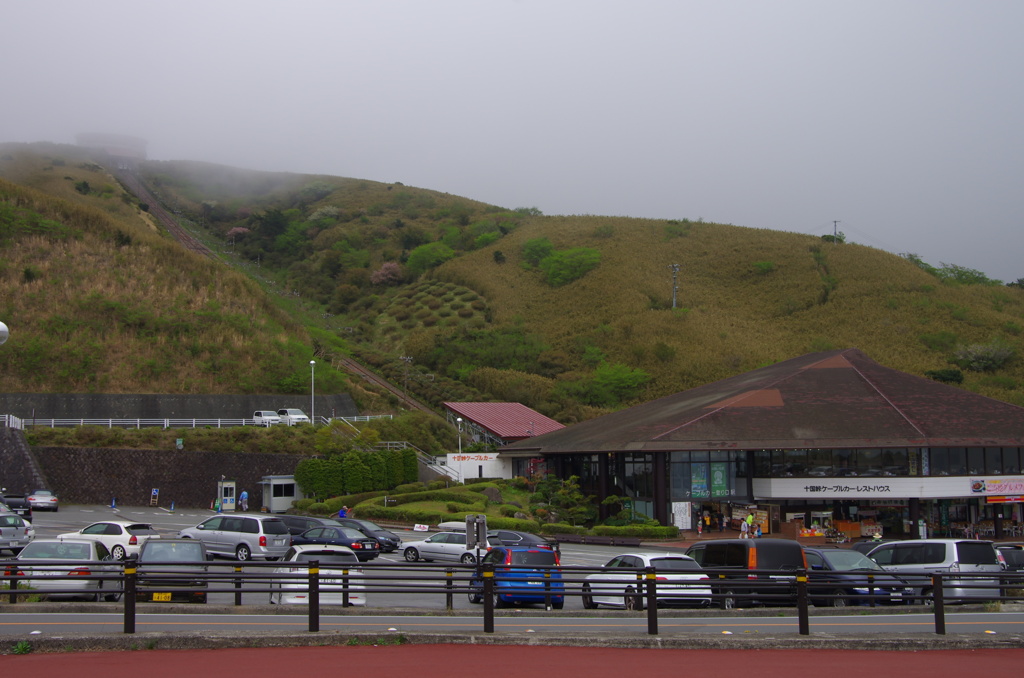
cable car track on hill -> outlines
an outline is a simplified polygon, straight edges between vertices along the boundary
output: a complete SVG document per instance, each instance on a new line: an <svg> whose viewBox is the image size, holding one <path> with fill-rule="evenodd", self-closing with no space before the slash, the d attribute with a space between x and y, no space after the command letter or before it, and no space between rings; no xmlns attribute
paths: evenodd
<svg viewBox="0 0 1024 678"><path fill-rule="evenodd" d="M351 358L342 357L337 359L336 367L340 367L351 374L361 377L372 384L389 392L410 408L433 414L437 414L433 409L409 396L403 391Z"/></svg>
<svg viewBox="0 0 1024 678"><path fill-rule="evenodd" d="M149 211L180 244L189 250L215 259L213 251L183 228L175 217L162 206L159 201L142 183L136 175L130 172L110 170L112 174L143 203L149 206Z"/></svg>

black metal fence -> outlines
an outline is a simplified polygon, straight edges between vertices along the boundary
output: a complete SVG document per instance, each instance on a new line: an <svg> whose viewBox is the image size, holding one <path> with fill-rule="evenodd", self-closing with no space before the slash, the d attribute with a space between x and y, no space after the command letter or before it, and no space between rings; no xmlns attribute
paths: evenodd
<svg viewBox="0 0 1024 678"><path fill-rule="evenodd" d="M119 603L123 612L123 633L134 634L139 603L180 599L204 603L211 594L233 594L234 606L241 606L244 595L286 596L303 600L309 632L318 632L324 607L331 615L350 605L365 605L369 594L426 594L438 596L438 607L453 611L455 595L466 595L471 602L482 603L483 632L494 633L495 610L508 600L543 605L546 610L561 610L567 599L580 598L586 611L604 604L647 616L647 634L658 635L659 611L672 606L718 607L724 610L760 606L795 608L799 635L810 635L812 607L858 605L872 606L923 605L932 610L936 634L945 634L945 607L954 603L1024 602L1024 576L1020 573L887 573L855 574L765 570L703 569L701 579L680 581L678 575L694 575L694 571L581 567L577 566L537 567L379 563L345 567L317 562L147 563L143 572L132 559L121 562L66 562L18 560L2 561L4 590L0 601L13 605L40 597L77 596ZM591 616L596 613L571 611L562 614Z"/></svg>

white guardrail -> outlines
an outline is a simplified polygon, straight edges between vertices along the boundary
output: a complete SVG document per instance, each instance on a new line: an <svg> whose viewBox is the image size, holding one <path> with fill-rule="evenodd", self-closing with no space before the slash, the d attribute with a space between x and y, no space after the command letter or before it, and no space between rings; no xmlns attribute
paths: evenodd
<svg viewBox="0 0 1024 678"><path fill-rule="evenodd" d="M51 428L64 427L92 426L128 428L158 427L163 428L200 428L204 427L219 428L245 426L265 426L261 424L256 424L254 419L225 418L219 419L182 418L147 419L111 418L107 419L65 418L41 418L23 419L10 415L0 415L0 424L11 428L24 429L30 426ZM315 425L328 425L333 420L341 420L351 424L382 418L392 418L392 415L374 415L370 416L340 417L315 417Z"/></svg>

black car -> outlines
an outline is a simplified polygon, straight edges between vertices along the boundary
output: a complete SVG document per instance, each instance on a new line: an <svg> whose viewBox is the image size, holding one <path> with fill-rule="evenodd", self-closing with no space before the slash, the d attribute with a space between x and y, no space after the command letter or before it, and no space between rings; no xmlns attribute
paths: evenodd
<svg viewBox="0 0 1024 678"><path fill-rule="evenodd" d="M496 541L508 546L539 548L553 550L558 550L558 543L533 534L514 530L497 529L488 531L488 537L489 541Z"/></svg>
<svg viewBox="0 0 1024 678"><path fill-rule="evenodd" d="M285 514L278 516L285 524L288 528L290 535L297 536L310 529L323 526L338 526L341 524L335 520L330 518L296 515L289 515Z"/></svg>
<svg viewBox="0 0 1024 678"><path fill-rule="evenodd" d="M402 541L400 537L392 532L370 521L351 518L339 518L333 519L337 523L343 526L353 528L358 530L364 534L377 540L380 545L381 550L386 553L390 553L396 551L401 545Z"/></svg>
<svg viewBox="0 0 1024 678"><path fill-rule="evenodd" d="M826 549L804 548L808 569L808 596L815 606L829 605L835 607L845 607L850 604L906 604L912 601L914 590L902 579L893 575L858 551L850 549Z"/></svg>
<svg viewBox="0 0 1024 678"><path fill-rule="evenodd" d="M376 558L381 552L379 544L376 539L367 536L358 530L349 527L328 525L310 529L292 538L292 545L311 544L329 544L346 546L353 550L359 560L366 561Z"/></svg>
<svg viewBox="0 0 1024 678"><path fill-rule="evenodd" d="M207 569L207 561L212 559L203 542L195 539L149 539L142 544L137 559L136 601L207 603L207 582L205 576Z"/></svg>
<svg viewBox="0 0 1024 678"><path fill-rule="evenodd" d="M25 494L5 494L0 497L0 502L6 505L12 512L21 516L27 520L31 521L32 515L32 509Z"/></svg>
<svg viewBox="0 0 1024 678"><path fill-rule="evenodd" d="M722 608L727 609L749 605L794 605L796 601L796 573L808 565L801 544L795 540L775 538L749 538L745 539L717 539L696 543L688 548L685 555L690 556L708 573L712 581L712 590Z"/></svg>

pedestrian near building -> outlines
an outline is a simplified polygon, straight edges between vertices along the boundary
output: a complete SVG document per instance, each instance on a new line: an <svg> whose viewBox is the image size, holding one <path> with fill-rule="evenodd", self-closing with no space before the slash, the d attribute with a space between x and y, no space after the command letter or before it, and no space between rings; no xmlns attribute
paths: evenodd
<svg viewBox="0 0 1024 678"><path fill-rule="evenodd" d="M239 505L240 509L244 512L248 511L248 494L247 490L243 489L239 496Z"/></svg>
<svg viewBox="0 0 1024 678"><path fill-rule="evenodd" d="M748 533L749 525L745 518L740 523L740 538L743 539L748 538Z"/></svg>
<svg viewBox="0 0 1024 678"><path fill-rule="evenodd" d="M338 514L337 514L339 518L343 518L347 517L348 513L348 507L346 506L342 506L342 507L338 512Z"/></svg>

